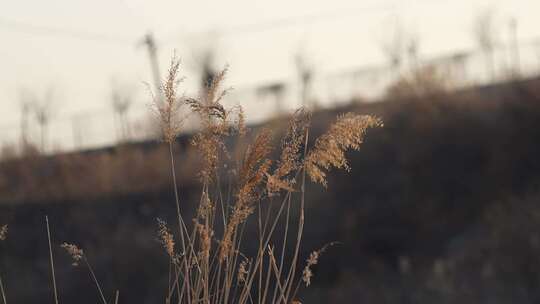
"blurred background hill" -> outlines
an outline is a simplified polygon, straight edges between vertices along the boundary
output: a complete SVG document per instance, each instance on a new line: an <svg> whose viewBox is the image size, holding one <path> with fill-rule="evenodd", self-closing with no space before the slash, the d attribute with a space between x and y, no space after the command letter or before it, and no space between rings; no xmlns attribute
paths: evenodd
<svg viewBox="0 0 540 304"><path fill-rule="evenodd" d="M540 273L540 212L537 203L540 178L540 135L540 79L531 79L449 93L442 93L421 97L390 97L378 103L354 103L341 108L314 112L314 134L323 131L337 113L349 111L379 115L385 122L385 127L370 132L360 152L351 154L351 174L333 174L329 179L329 192L309 186L304 255L329 239L344 243L330 251L318 266L313 288L303 295L306 302L319 303L337 302L404 303L535 303L540 296L538 292ZM50 292L45 283L35 294L24 293L25 285L47 281L48 269L43 214L48 214L55 228L56 239L80 241L93 260L108 289L138 290L122 296L128 301L154 302L160 298L153 290L159 289L167 266L159 251L160 244L154 240L154 217L174 214L166 161L167 154L159 142L149 141L96 150L7 160L0 164L0 220L10 224L13 234L2 247L2 267L7 270L11 293L23 304L48 296ZM73 270L67 261L57 263L64 301L91 302L93 291L83 287L91 282L84 272ZM186 136L179 139L177 146L181 161L177 168L182 192L188 202L195 200L198 186L194 177L196 172ZM269 125L280 125L279 121L269 121Z"/></svg>

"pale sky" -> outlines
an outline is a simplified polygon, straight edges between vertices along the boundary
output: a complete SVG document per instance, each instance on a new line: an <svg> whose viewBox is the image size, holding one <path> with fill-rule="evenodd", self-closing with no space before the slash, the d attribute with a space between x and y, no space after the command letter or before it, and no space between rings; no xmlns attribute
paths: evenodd
<svg viewBox="0 0 540 304"><path fill-rule="evenodd" d="M519 39L525 41L540 37L540 0L450 0L341 0L325 1L303 0L277 0L267 1L245 0L212 1L132 0L0 0L0 100L2 112L0 119L0 142L13 135L8 129L16 127L19 118L21 89L25 88L43 96L48 87L53 87L57 95L54 106L57 117L68 117L76 113L101 110L110 106L111 78L134 85L139 91L137 103L143 104L149 102L142 83L153 81L146 50L136 44L146 32L153 31L158 43L161 71L164 73L174 49L183 62L184 73L187 77L185 91L194 92L196 79L193 75L194 51L202 46L207 37L213 37L218 51L218 64L230 64L228 86L243 87L270 81L295 77L293 55L301 49L311 60L318 74L370 65L384 64L379 41L386 31L385 22L397 15L406 31L414 31L420 40L420 55L429 56L474 47L471 31L473 17L483 8L494 7L501 26L501 39L507 39L507 24L511 17L517 18Z"/></svg>

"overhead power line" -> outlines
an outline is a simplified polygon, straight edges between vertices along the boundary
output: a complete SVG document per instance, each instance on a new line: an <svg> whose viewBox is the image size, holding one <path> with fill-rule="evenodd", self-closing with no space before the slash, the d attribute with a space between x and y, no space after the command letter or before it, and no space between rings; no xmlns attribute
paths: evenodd
<svg viewBox="0 0 540 304"><path fill-rule="evenodd" d="M219 37L256 33L297 26L304 26L324 22L329 22L345 18L349 18L376 11L389 11L394 10L396 11L404 9L405 7L387 3L378 3L373 5L354 8L341 9L314 14L309 14L305 15L288 17L251 24L247 24L234 26L218 29L215 32ZM179 34L177 35L183 37L196 36L205 34L205 32L196 32L192 33ZM415 4L431 1L430 3L435 2L432 0L418 0ZM166 42L176 39L170 34Z"/></svg>
<svg viewBox="0 0 540 304"><path fill-rule="evenodd" d="M305 15L288 17L251 24L246 24L222 28L210 32L217 34L221 38L228 36L247 34L258 33L285 28L297 26L303 26L321 22L326 22L336 20L336 19L357 16L362 13L366 13L370 11L381 10L387 10L395 8L393 5L379 5L374 5L374 6L343 10L338 10L316 14ZM183 38L205 35L209 33L209 31L197 31L199 32L170 34L164 40L165 43L173 43L179 36Z"/></svg>
<svg viewBox="0 0 540 304"><path fill-rule="evenodd" d="M74 39L98 42L113 43L118 44L133 45L137 39L123 36L115 36L69 29L65 29L54 27L35 25L10 20L0 17L0 30L5 29L9 29L9 30L32 35L41 35L56 36L64 38Z"/></svg>
<svg viewBox="0 0 540 304"><path fill-rule="evenodd" d="M221 32L223 35L230 35L256 32L260 32L282 28L304 25L314 24L315 23L333 21L342 18L354 17L360 14L380 10L388 10L395 9L395 6L391 5L374 5L374 6L351 9L338 10L315 14L290 17L253 24L230 27Z"/></svg>
<svg viewBox="0 0 540 304"><path fill-rule="evenodd" d="M233 26L221 29L215 32L221 37L226 36L242 34L258 33L276 29L331 21L343 18L347 18L374 11L378 11L399 10L405 8L394 4L380 3L368 6L335 10L321 13L289 17L252 24ZM5 29L33 35L47 35L82 40L133 45L134 42L140 39L136 37L117 36L78 30L74 30L61 28L31 24L10 20L0 17L0 29ZM175 34L174 36L193 37L207 34L203 31L184 34ZM164 43L171 42L174 38L172 34L165 38ZM432 3L433 0L419 0L416 4L427 2Z"/></svg>

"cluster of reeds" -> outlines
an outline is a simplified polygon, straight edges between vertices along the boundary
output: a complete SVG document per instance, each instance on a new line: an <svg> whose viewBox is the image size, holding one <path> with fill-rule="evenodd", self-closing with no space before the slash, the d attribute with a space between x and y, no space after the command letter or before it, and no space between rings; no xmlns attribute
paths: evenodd
<svg viewBox="0 0 540 304"><path fill-rule="evenodd" d="M313 275L313 268L319 261L321 255L332 243L312 252L304 263L300 256L305 217L306 191L306 177L327 187L327 172L333 168L349 169L345 154L348 149L358 150L368 128L383 125L378 118L350 113L339 116L326 133L316 139L312 149L308 148L311 113L303 108L293 114L279 146L279 153L272 153L275 148L271 129L262 129L255 135L251 135L245 125L245 118L241 107L226 108L221 102L227 91L222 89L227 69L218 74L199 97L178 96L177 91L179 83L179 62L173 57L167 77L154 100L154 109L161 123L163 138L169 149L170 169L176 207L176 229L171 229L164 220L158 219L158 238L169 260L168 292L164 297L165 303L284 303L302 303L297 294L301 286L310 286ZM195 217L188 221L182 213L186 208L177 185L174 144L182 128L183 107L198 116L202 122L200 132L193 137L192 144L198 149L201 160L200 179L202 188ZM84 251L74 244L63 243L61 247L71 256L74 266L84 265L88 270L99 293L100 300L105 304L109 303ZM53 290L55 303L59 303L56 283L50 226L46 216ZM253 139L241 153L229 153L227 142L247 142L249 138ZM7 238L7 226L1 226L0 241ZM0 286L3 298L6 303L4 290L0 276ZM257 228L257 237L246 231ZM114 303L119 303L117 290Z"/></svg>
<svg viewBox="0 0 540 304"><path fill-rule="evenodd" d="M162 88L165 101L155 100L155 107L158 111L165 142L169 145L172 177L177 209L178 231L173 233L162 220L158 221L159 227L158 236L170 260L171 269L166 303L285 303L298 302L297 294L301 285L309 286L313 275L312 268L331 243L312 253L301 270L300 255L304 221L306 174L313 181L327 186L326 173L332 168L349 169L345 155L346 150L359 150L367 129L383 125L379 119L369 116L350 113L339 116L327 132L317 139L312 150L308 146L311 113L304 109L299 109L292 115L286 133L281 141L279 158L272 159L274 141L272 131L268 129L261 129L256 135L246 136L245 118L241 107L226 108L221 102L227 91L221 88L227 69L218 74L209 85L203 96L195 98L176 95L174 84L178 83L178 61L172 60L168 76ZM173 151L174 140L181 128L171 117L180 117L181 108L186 108L200 117L203 126L191 143L199 150L202 163L200 174L202 189L195 218L189 221L183 218L182 210L186 208L181 202L174 170L175 158ZM227 143L231 138L239 142L252 138L251 142L237 159L231 159L238 153L229 153ZM250 239L244 229L256 226L259 233L257 239ZM277 225L285 225L283 235L276 235ZM257 244L256 251L247 252L252 244ZM233 189L232 194L225 194L223 189ZM223 174L222 168L226 166L229 174Z"/></svg>

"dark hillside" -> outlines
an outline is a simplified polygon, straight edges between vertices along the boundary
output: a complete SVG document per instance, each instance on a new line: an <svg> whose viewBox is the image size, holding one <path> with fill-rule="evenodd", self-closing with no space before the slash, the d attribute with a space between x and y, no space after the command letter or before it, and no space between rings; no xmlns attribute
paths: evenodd
<svg viewBox="0 0 540 304"><path fill-rule="evenodd" d="M352 111L378 115L384 120L384 128L369 131L360 152L350 154L352 172L332 174L329 178L329 192L311 184L307 197L308 205L304 248L308 251L331 241L343 242L325 253L315 271L314 288L302 296L303 303L539 303L540 296L540 79L466 90L452 94L351 105L340 109L315 112L313 119L314 137L327 127L337 113ZM124 303L154 303L162 301L168 265L155 239L155 216L175 222L166 151L157 143L141 143L96 151L0 162L0 223L10 224L10 238L1 245L0 265L13 303L37 303L49 298L46 236L43 215L48 214L53 225L55 242L67 241L80 243L94 263L107 292L120 289ZM56 253L61 300L65 303L95 303L96 296L85 271L72 268L67 257L59 249ZM197 155L189 147L187 138L180 138L178 171L185 205L194 200L199 189L196 181ZM27 284L34 286L35 293L25 292ZM279 120L268 124L280 126Z"/></svg>

